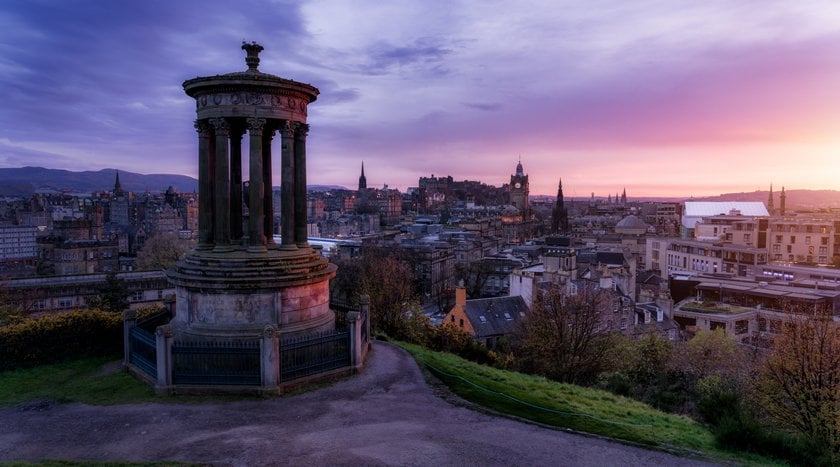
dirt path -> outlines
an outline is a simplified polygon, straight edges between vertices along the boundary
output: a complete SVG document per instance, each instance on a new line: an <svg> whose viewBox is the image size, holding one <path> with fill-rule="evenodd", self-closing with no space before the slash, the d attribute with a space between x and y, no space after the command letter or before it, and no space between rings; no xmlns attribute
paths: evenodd
<svg viewBox="0 0 840 467"><path fill-rule="evenodd" d="M377 343L364 373L317 391L271 400L203 404L151 403L114 406L58 405L38 410L5 409L0 412L0 461L58 459L70 460L175 461L241 466L279 464L297 465L350 464L486 465L704 465L699 462L598 439L576 435L485 414L456 406L434 395L413 359L405 351L387 344Z"/></svg>

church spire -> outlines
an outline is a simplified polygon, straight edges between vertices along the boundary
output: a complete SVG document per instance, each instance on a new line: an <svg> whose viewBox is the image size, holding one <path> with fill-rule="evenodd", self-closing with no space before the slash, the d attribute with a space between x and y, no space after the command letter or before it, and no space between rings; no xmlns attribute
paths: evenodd
<svg viewBox="0 0 840 467"><path fill-rule="evenodd" d="M562 179L560 179L558 185L557 199L556 200L555 206L552 212L552 233L568 234L569 229L568 226L568 211L564 203L564 197L562 187Z"/></svg>
<svg viewBox="0 0 840 467"><path fill-rule="evenodd" d="M780 203L779 214L784 217L786 210L786 197L785 188L783 185L780 195Z"/></svg>
<svg viewBox="0 0 840 467"><path fill-rule="evenodd" d="M123 192L120 182L119 173L117 169L116 174L114 188L113 192L115 195L122 194Z"/></svg>
<svg viewBox="0 0 840 467"><path fill-rule="evenodd" d="M366 190L367 188L367 184L365 175L364 170L364 163L362 160L361 167L361 174L359 178L358 189L359 191Z"/></svg>
<svg viewBox="0 0 840 467"><path fill-rule="evenodd" d="M769 192L767 206L768 211L772 216L774 208L773 186L771 182Z"/></svg>

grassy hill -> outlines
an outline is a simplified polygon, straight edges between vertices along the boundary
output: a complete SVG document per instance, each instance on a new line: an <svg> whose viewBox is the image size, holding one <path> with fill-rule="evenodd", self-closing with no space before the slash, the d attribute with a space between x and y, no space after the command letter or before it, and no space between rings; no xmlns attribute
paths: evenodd
<svg viewBox="0 0 840 467"><path fill-rule="evenodd" d="M553 382L544 378L506 371L470 362L450 354L430 351L414 345L399 344L412 354L420 366L439 379L454 393L467 400L501 413L548 425L625 441L686 456L709 457L713 459L761 464L773 464L770 460L748 454L725 451L716 446L714 436L706 427L689 418L658 411L645 404L601 390Z"/></svg>

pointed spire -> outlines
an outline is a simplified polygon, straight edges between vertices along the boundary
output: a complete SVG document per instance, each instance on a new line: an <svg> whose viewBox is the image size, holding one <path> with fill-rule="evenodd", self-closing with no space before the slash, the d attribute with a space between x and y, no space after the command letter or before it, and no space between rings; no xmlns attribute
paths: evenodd
<svg viewBox="0 0 840 467"><path fill-rule="evenodd" d="M771 215L774 208L774 207L773 186L771 182L770 186L767 205L767 208Z"/></svg>
<svg viewBox="0 0 840 467"><path fill-rule="evenodd" d="M122 188L120 183L119 172L117 169L115 180L114 189L113 191L115 195L117 194L121 194L123 193Z"/></svg>
<svg viewBox="0 0 840 467"><path fill-rule="evenodd" d="M786 195L785 188L783 185L782 188L780 195L780 202L779 215L784 216L786 212Z"/></svg>
<svg viewBox="0 0 840 467"><path fill-rule="evenodd" d="M364 163L362 160L361 169L361 174L359 178L358 190L361 191L367 189L367 185L366 178L364 171Z"/></svg>

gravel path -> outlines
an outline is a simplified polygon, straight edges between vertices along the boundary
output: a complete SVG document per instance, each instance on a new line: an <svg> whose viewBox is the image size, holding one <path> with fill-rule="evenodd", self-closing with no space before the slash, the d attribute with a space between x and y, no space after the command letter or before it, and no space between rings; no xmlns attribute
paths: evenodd
<svg viewBox="0 0 840 467"><path fill-rule="evenodd" d="M326 388L272 400L198 404L172 403L151 403L110 406L89 406L81 404L48 405L32 411L17 407L0 410L0 461L37 461L47 459L112 461L175 461L240 466L281 464L294 465L348 464L469 465L705 465L698 461L564 432L485 414L452 404L436 396L407 352L388 344L376 343L364 372Z"/></svg>

